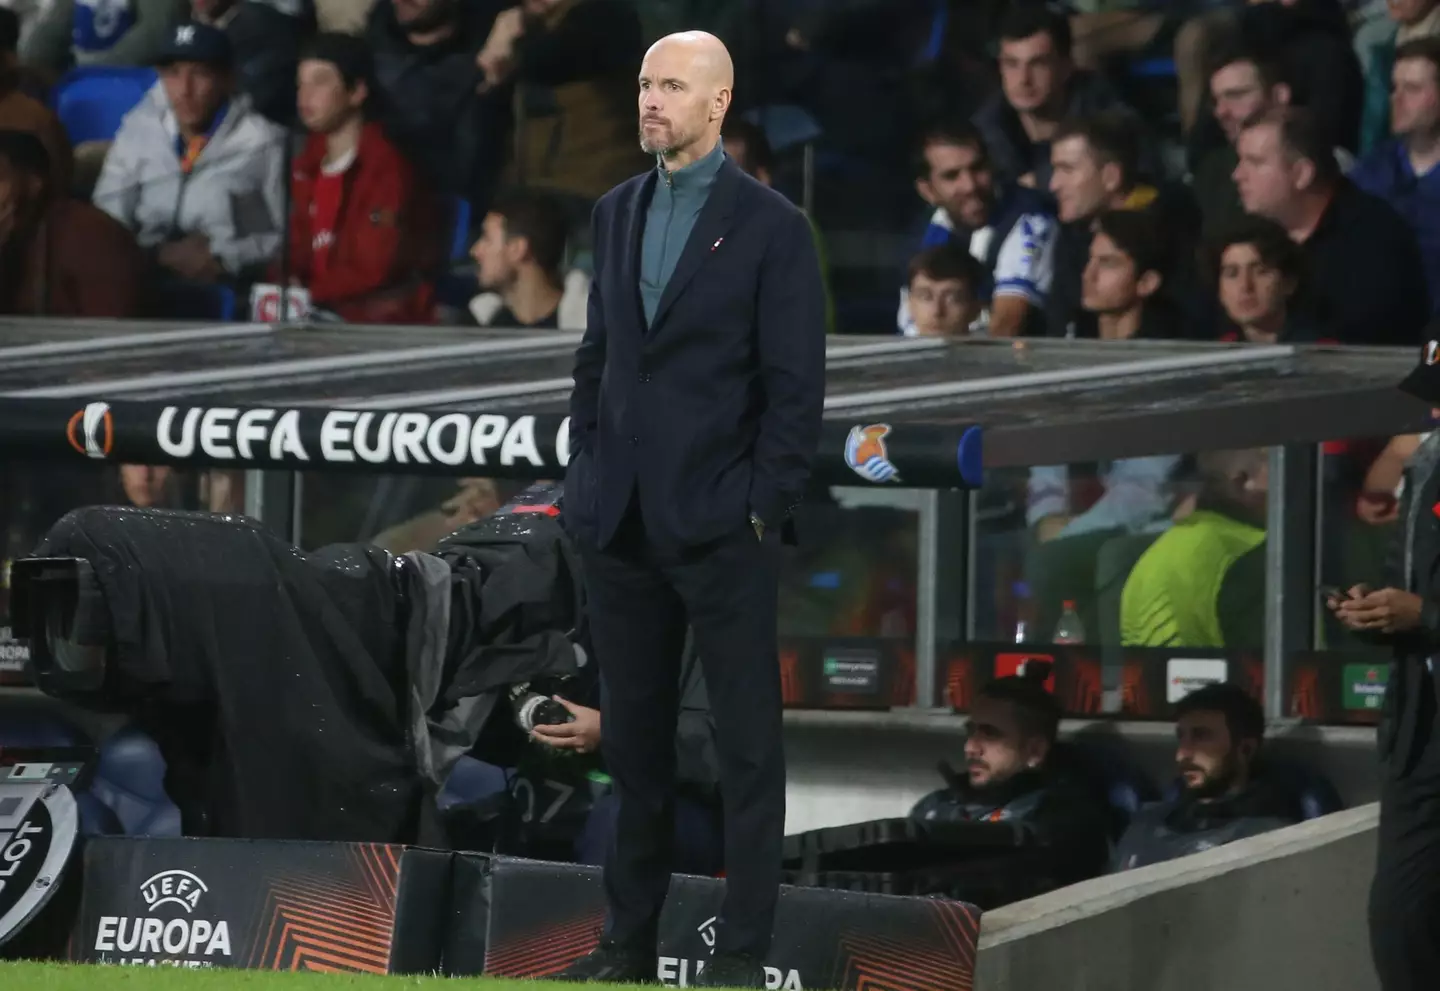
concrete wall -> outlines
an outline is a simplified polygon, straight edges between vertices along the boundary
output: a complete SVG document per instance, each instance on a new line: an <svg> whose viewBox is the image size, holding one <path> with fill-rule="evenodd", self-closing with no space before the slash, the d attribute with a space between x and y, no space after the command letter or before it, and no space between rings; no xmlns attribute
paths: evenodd
<svg viewBox="0 0 1440 991"><path fill-rule="evenodd" d="M1378 806L1370 804L1171 862L1090 881L983 915L975 991L1334 991L1374 991L1379 987L1369 962L1365 907L1373 869Z"/></svg>
<svg viewBox="0 0 1440 991"><path fill-rule="evenodd" d="M942 786L935 764L942 758L960 764L965 717L937 711L851 712L793 710L786 713L787 797L787 833L905 814L919 797ZM1377 800L1379 779L1373 728L1304 726L1289 722L1269 727L1267 744L1278 754L1304 761L1326 772L1349 807ZM1174 729L1169 722L1068 721L1061 726L1064 738L1118 735L1126 742L1132 755L1159 784L1171 778L1174 756Z"/></svg>

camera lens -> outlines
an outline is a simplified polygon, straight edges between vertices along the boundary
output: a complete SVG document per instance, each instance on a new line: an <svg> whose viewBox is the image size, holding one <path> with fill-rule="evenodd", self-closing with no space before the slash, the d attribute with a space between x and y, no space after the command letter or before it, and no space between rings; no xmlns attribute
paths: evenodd
<svg viewBox="0 0 1440 991"><path fill-rule="evenodd" d="M528 693L518 700L515 708L517 725L527 733L533 731L536 726L561 724L572 721L572 716L565 707L551 698L534 693Z"/></svg>

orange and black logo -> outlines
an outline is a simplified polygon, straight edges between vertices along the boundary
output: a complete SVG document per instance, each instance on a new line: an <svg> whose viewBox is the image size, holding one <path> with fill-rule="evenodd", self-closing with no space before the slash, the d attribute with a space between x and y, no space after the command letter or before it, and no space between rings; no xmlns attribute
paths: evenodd
<svg viewBox="0 0 1440 991"><path fill-rule="evenodd" d="M78 452L94 459L105 459L112 451L114 440L113 414L106 402L91 402L71 416L66 426L66 437L72 447Z"/></svg>

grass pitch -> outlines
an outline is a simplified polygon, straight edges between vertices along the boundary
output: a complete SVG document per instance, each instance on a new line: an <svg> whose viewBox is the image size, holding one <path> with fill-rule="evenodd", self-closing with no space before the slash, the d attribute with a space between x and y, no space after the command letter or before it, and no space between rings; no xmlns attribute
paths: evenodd
<svg viewBox="0 0 1440 991"><path fill-rule="evenodd" d="M69 965L45 963L0 963L0 987L8 991L402 991L406 989L432 990L476 988L485 991L574 991L575 985L551 981L401 976L376 977L370 975L294 973L215 968L211 969L183 969L168 967Z"/></svg>

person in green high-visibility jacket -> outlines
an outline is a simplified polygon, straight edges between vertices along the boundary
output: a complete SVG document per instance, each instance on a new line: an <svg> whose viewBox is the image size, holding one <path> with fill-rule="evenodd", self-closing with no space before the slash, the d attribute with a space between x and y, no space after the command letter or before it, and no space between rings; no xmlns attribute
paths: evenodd
<svg viewBox="0 0 1440 991"><path fill-rule="evenodd" d="M1120 627L1122 643L1127 646L1168 647L1256 647L1262 644L1264 619L1264 520L1269 464L1265 450L1207 452L1198 456L1195 491L1183 495L1175 512L1175 523L1143 553L1126 580L1121 597Z"/></svg>

